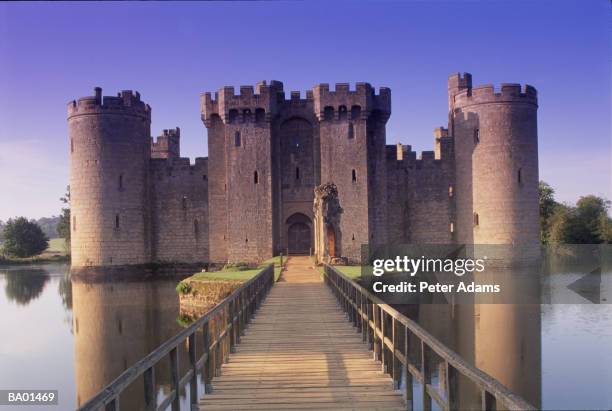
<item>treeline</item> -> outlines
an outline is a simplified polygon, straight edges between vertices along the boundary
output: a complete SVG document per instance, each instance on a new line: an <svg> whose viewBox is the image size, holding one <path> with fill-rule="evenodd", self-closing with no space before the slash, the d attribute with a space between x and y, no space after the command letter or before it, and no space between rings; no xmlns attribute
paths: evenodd
<svg viewBox="0 0 612 411"><path fill-rule="evenodd" d="M61 216L53 216L51 217L44 217L37 220L30 220L39 226L43 232L49 239L56 238L61 236L57 229ZM4 229L7 223L1 220L0 221L0 242L4 241Z"/></svg>
<svg viewBox="0 0 612 411"><path fill-rule="evenodd" d="M540 180L539 187L541 240L543 244L591 244L612 243L612 220L608 213L611 204L609 200L595 195L588 195L579 198L575 206L557 202L554 196L555 190L548 184Z"/></svg>

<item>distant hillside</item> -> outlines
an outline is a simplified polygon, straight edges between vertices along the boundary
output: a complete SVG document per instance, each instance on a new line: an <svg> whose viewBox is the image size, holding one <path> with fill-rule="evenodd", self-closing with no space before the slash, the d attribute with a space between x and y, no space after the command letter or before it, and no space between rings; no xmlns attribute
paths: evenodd
<svg viewBox="0 0 612 411"><path fill-rule="evenodd" d="M44 217L34 221L40 226L43 231L50 239L59 237L56 229L60 218L59 216L54 216L50 217ZM0 220L0 242L4 241L3 240L3 234L5 222Z"/></svg>

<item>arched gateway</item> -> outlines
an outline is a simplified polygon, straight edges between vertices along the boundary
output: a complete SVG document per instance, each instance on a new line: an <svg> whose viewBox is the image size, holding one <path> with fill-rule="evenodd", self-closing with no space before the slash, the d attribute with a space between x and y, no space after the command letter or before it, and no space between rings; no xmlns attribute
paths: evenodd
<svg viewBox="0 0 612 411"><path fill-rule="evenodd" d="M291 254L308 254L311 252L312 242L312 233L311 229L312 223L309 217L300 213L295 213L287 219L286 223L287 229L287 236L288 252Z"/></svg>

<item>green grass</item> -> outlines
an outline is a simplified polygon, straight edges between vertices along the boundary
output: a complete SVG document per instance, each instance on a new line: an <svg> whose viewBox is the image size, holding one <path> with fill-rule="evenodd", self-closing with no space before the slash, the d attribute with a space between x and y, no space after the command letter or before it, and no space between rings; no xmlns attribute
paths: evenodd
<svg viewBox="0 0 612 411"><path fill-rule="evenodd" d="M359 278L361 275L361 270L362 266L335 266L333 267L344 274L348 277L352 279Z"/></svg>
<svg viewBox="0 0 612 411"><path fill-rule="evenodd" d="M26 258L18 258L8 257L0 255L0 266L15 265L43 264L50 263L58 263L69 262L70 260L69 256L65 255L42 255Z"/></svg>
<svg viewBox="0 0 612 411"><path fill-rule="evenodd" d="M227 280L248 281L256 275L269 264L274 264L274 277L276 282L279 279L282 268L280 264L280 256L276 256L261 263L259 267L255 269L242 270L228 269L217 271L196 273L188 279L212 281L213 280ZM283 257L283 265L286 261L286 257Z"/></svg>
<svg viewBox="0 0 612 411"><path fill-rule="evenodd" d="M260 266L260 267L264 267L269 264L274 264L274 278L277 282L279 278L282 270L282 268L280 264L281 260L280 256L276 256L272 258L264 261ZM286 264L287 259L286 255L284 258L283 256L283 265Z"/></svg>
<svg viewBox="0 0 612 411"><path fill-rule="evenodd" d="M262 270L258 268L258 269L247 270L241 271L225 271L203 272L197 273L193 275L190 279L199 280L230 280L247 281L252 278Z"/></svg>
<svg viewBox="0 0 612 411"><path fill-rule="evenodd" d="M54 238L49 240L49 246L45 251L45 253L64 254L66 253L66 244L65 239L61 238Z"/></svg>

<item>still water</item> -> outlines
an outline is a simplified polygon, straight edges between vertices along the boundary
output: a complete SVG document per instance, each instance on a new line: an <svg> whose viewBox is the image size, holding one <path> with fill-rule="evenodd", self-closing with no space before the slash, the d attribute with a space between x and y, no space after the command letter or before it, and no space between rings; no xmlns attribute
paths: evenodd
<svg viewBox="0 0 612 411"><path fill-rule="evenodd" d="M61 264L0 268L0 330L0 389L59 389L59 410L75 409L131 365L183 328L177 321L179 309L175 287L176 281L160 280L143 282L107 283L71 282L67 275L69 266ZM433 333L473 362L510 386L529 401L545 409L611 409L612 403L612 305L550 304L536 307L520 307L490 306L476 315L465 306L450 314L441 306L432 305L421 309L414 316ZM122 397L123 409L141 409L142 388L138 385ZM169 388L169 370L156 370L160 392ZM479 334L461 332L470 328L470 321L479 321ZM35 409L52 409L48 407L20 407L20 410ZM188 403L187 394L183 393L182 403ZM180 361L186 361L186 353L181 353Z"/></svg>

